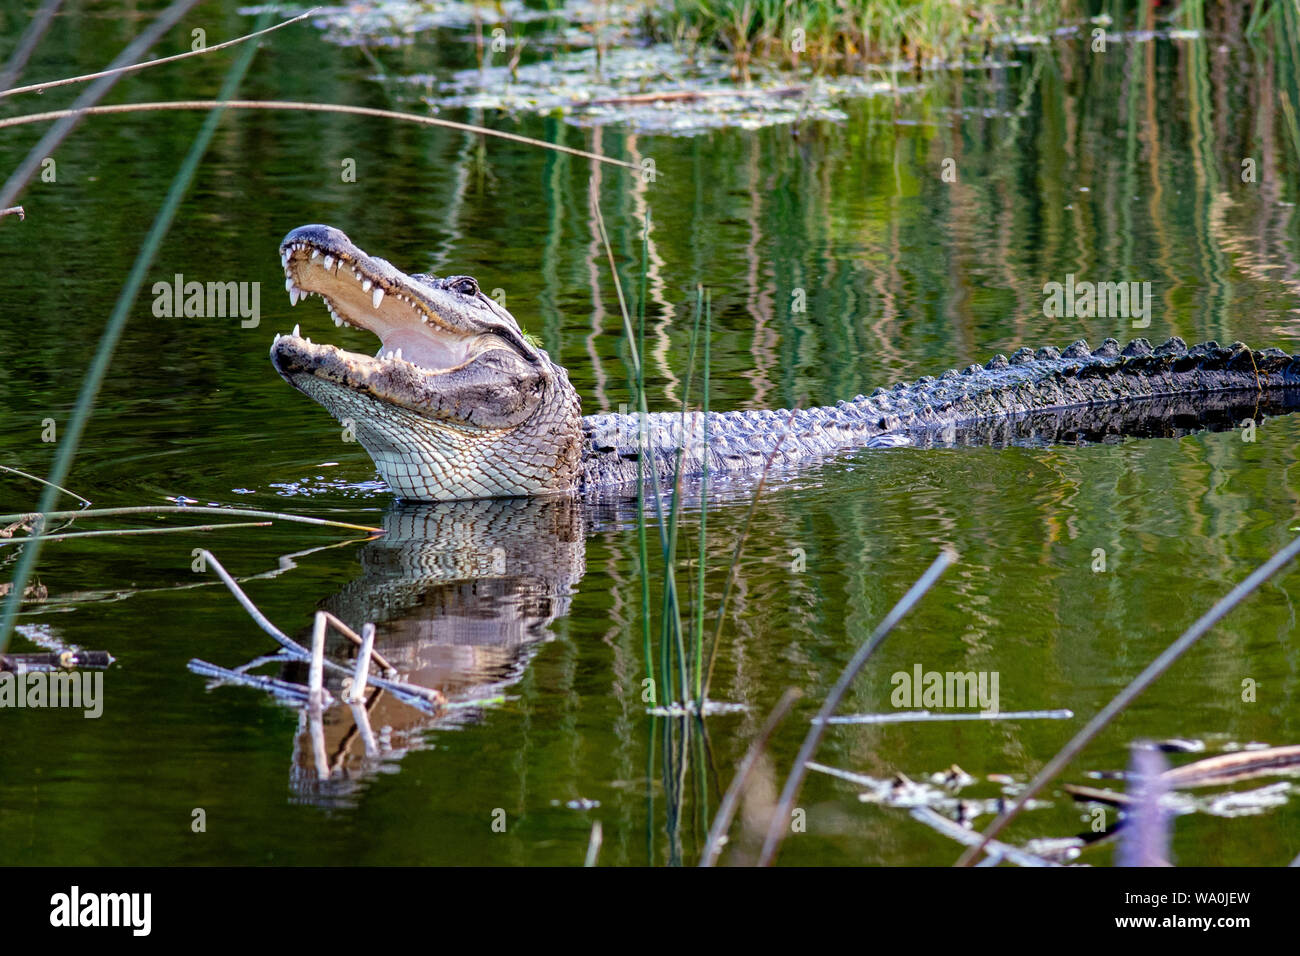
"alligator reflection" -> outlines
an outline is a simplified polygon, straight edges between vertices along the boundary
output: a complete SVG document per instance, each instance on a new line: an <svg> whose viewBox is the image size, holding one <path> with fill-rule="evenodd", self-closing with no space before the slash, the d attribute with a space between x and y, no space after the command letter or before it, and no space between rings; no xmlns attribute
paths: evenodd
<svg viewBox="0 0 1300 956"><path fill-rule="evenodd" d="M484 711L472 703L499 696L521 678L537 647L551 639L550 623L568 613L571 596L585 569L583 506L573 499L507 499L425 504L395 503L383 519L386 534L360 549L361 576L319 605L356 629L368 621L376 625L375 648L411 683L441 690L451 706L437 717L424 714L381 691L368 691L364 715L339 704L322 713L326 768L318 768L310 721L304 709L294 749L291 787L300 798L312 803L344 802L364 778L380 770L386 762L421 746L423 731L478 720ZM351 664L355 647L339 638L327 649L335 660ZM284 668L286 680L306 681L306 665L296 662ZM330 692L342 696L337 677ZM375 730L372 744L366 724Z"/></svg>

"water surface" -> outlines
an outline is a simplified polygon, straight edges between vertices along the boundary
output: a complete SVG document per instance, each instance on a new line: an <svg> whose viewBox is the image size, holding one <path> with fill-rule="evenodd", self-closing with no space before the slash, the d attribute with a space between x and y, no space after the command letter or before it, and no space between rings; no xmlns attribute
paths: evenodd
<svg viewBox="0 0 1300 956"><path fill-rule="evenodd" d="M50 597L21 616L26 633L115 654L100 720L60 711L7 711L0 738L0 843L13 863L581 863L593 820L603 823L602 864L693 863L731 772L787 686L818 702L873 626L945 545L961 559L883 648L841 709L889 712L894 671L998 671L1002 709L1069 708L1074 720L833 727L818 760L863 775L920 779L956 764L979 780L963 797L996 797L990 773L1025 780L1180 631L1292 536L1300 419L1268 418L1246 442L1240 430L1072 447L965 447L868 451L772 483L762 495L740 565L711 696L748 709L707 718L705 734L645 714L635 509L513 502L399 509L333 420L276 376L266 356L273 333L291 328L354 349L375 348L365 332L335 329L317 302L289 309L275 246L292 226L327 221L403 269L475 274L568 369L588 412L616 410L630 399L618 300L589 204L599 198L626 289L637 289L645 215L652 215L646 365L653 408L681 404L695 288L711 290L713 409L822 404L1027 346L1173 335L1298 350L1297 139L1284 118L1298 91L1278 45L1209 32L1200 39L1124 38L1099 58L1078 41L1021 50L1007 67L929 76L918 90L841 103L846 119L675 137L465 109L442 114L657 167L656 182L526 146L354 117L276 112L227 115L149 277L261 283L261 321L155 318L150 294L137 300L67 485L99 506L163 503L168 496L329 516L394 529L381 543L304 526L48 544L37 572ZM91 118L57 151L57 181L28 188L26 222L0 222L0 289L0 462L43 474L54 458L42 421L64 422L123 279L202 114ZM273 648L213 577L191 569L197 547L210 547L272 620L302 638L317 606L380 624L381 649L461 700L497 698L435 722L387 701L374 720L393 756L367 766L345 711L331 711L325 732L338 772L322 786L298 714L248 689L209 689L185 667L194 656L233 667ZM1300 740L1292 573L1261 589L1110 727L1065 776L1123 768L1131 740L1180 736L1220 748ZM896 809L858 801L857 786L814 772L800 797L808 828L785 841L783 863L948 864L957 848ZM242 89L245 96L422 109L402 83L374 83L375 64L354 47L322 44L315 30L291 27L266 44ZM1173 852L1182 864L1280 864L1296 855L1300 811L1289 789L1265 813L1180 817ZM58 21L26 73L33 80L98 68L140 27L139 15L94 2ZM1152 283L1152 320L1045 317L1043 283L1079 279ZM124 80L114 100L211 96L224 67L215 56ZM712 621L749 498L722 492L709 505L707 607ZM453 71L473 63L469 49L436 32L414 46L375 51L388 72ZM1011 830L1013 840L1088 832L1086 813L1057 791ZM753 797L779 788L814 708L804 705L774 736ZM0 167L13 168L38 135L36 127L0 132ZM39 488L8 475L0 479L3 511L34 508ZM249 21L229 9L205 24L211 39L244 33ZM726 861L749 860L754 836L738 823ZM14 38L28 11L7 5L0 35ZM694 549L698 505L682 518L687 550ZM5 103L6 116L63 99ZM191 832L193 809L206 810L207 832ZM1109 846L1081 858L1107 865Z"/></svg>

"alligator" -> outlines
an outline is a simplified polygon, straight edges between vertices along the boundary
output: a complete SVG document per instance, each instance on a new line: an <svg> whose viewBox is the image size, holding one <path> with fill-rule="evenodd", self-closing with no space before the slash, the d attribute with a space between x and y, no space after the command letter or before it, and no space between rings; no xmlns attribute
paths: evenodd
<svg viewBox="0 0 1300 956"><path fill-rule="evenodd" d="M368 329L382 341L375 357L354 353L294 333L275 336L270 357L281 376L344 423L368 452L389 488L401 498L426 501L635 491L638 481L664 483L678 476L749 474L800 465L858 448L995 440L1065 440L1202 425L1204 417L1288 411L1300 404L1300 357L1275 348L1254 351L1241 343L1188 345L1176 337L1155 348L1141 337L1123 346L1109 337L1095 350L1085 342L994 356L986 365L955 369L829 406L803 409L582 415L580 399L564 368L530 340L512 314L465 275L408 274L358 248L342 231L322 224L293 229L279 246L291 306L314 294L323 299L336 324Z"/></svg>

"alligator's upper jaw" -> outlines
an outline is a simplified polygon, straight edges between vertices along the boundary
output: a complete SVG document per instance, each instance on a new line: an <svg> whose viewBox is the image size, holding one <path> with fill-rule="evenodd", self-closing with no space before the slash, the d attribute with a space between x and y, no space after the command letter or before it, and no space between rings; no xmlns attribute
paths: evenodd
<svg viewBox="0 0 1300 956"><path fill-rule="evenodd" d="M290 232L280 249L291 305L315 293L322 297L337 326L345 324L370 330L381 339L380 356L400 358L417 367L434 373L461 366L472 357L481 331L448 318L445 310L438 307L439 290L432 289L383 260L368 255L354 245L342 231L323 225L306 225ZM310 347L310 341L299 339L296 328L293 336L278 337L271 354L282 375L290 364L295 372L311 371L312 360L322 347ZM367 364L365 356L348 353L360 368Z"/></svg>

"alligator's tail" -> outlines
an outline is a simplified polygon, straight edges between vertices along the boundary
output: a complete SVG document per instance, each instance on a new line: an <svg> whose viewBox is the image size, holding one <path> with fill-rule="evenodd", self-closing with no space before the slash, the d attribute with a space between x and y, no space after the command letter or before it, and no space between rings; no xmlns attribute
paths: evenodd
<svg viewBox="0 0 1300 956"><path fill-rule="evenodd" d="M1300 406L1300 357L1273 348L1255 352L1239 342L1224 347L1213 341L1189 348L1177 337L1154 349L1146 339L1136 339L1124 348L1110 338L1094 351L1082 340L1063 350L1022 348L1009 358L999 354L983 367L976 365L884 389L836 405L803 410L710 412L706 426L702 413L655 413L646 417L644 445L661 481L676 473L680 448L684 476L702 472L706 446L711 473L761 470L770 458L773 468L797 464L853 448L877 446L1015 442L1073 442L1115 435L1168 435L1206 427L1226 427ZM584 487L615 485L637 480L637 417L610 414L584 418L587 446L584 458Z"/></svg>

